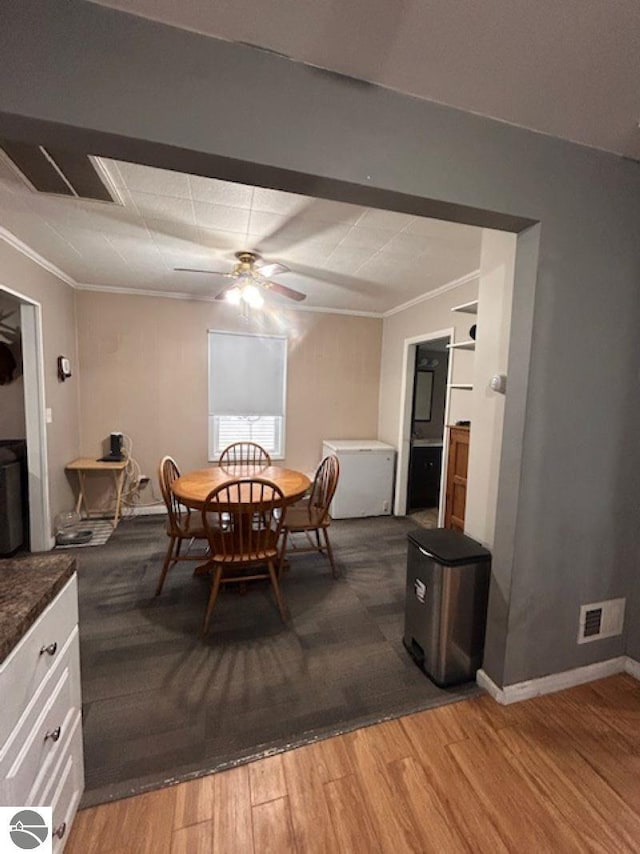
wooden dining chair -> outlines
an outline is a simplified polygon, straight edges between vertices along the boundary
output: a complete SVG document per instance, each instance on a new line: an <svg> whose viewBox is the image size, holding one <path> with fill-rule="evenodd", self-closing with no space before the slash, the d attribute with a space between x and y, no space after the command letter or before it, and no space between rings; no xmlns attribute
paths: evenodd
<svg viewBox="0 0 640 854"><path fill-rule="evenodd" d="M258 444L251 442L236 442L226 447L222 452L219 459L219 465L224 466L245 465L266 467L271 465L271 458L267 451Z"/></svg>
<svg viewBox="0 0 640 854"><path fill-rule="evenodd" d="M278 545L282 527L283 515L280 511L286 500L281 489L272 482L257 477L233 480L212 490L207 497L202 510L202 526L208 538L210 551L209 560L212 576L211 589L203 627L203 635L207 633L215 604L222 584L241 583L261 579L269 579L281 618L286 622L287 610L280 590L276 568Z"/></svg>
<svg viewBox="0 0 640 854"><path fill-rule="evenodd" d="M184 560L197 560L203 563L207 558L201 554L194 555L187 553L181 554L182 543L186 540L191 544L193 540L206 539L206 534L202 526L199 515L193 512L187 507L179 502L172 489L172 484L180 476L180 472L174 459L166 455L161 461L159 467L159 483L168 514L166 530L167 535L170 539L169 544L156 591L156 596L161 593L169 568L179 561Z"/></svg>
<svg viewBox="0 0 640 854"><path fill-rule="evenodd" d="M339 462L337 456L331 455L324 458L317 469L309 498L301 500L287 508L283 523L283 540L280 555L280 570L284 564L289 536L293 534L304 533L310 545L305 548L297 547L291 539L291 552L298 553L316 551L327 555L331 566L333 577L337 578L339 574L334 558L328 532L331 521L329 510L339 479ZM324 546L320 537L321 532L324 539ZM311 537L314 533L315 541Z"/></svg>

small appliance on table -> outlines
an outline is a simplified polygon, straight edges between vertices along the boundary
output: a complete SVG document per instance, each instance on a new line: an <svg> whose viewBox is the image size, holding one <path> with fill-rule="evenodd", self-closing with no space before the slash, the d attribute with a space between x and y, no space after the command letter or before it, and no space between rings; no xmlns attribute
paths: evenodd
<svg viewBox="0 0 640 854"><path fill-rule="evenodd" d="M333 453L338 457L340 468L339 482L330 509L330 516L335 519L390 515L392 510L396 450L392 446L376 440L346 440L328 439L323 441L323 457Z"/></svg>

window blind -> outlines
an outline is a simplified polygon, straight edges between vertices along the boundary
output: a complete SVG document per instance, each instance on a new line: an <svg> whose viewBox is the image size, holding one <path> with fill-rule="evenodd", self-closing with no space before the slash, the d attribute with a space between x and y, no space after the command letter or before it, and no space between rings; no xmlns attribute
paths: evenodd
<svg viewBox="0 0 640 854"><path fill-rule="evenodd" d="M285 390L287 339L283 337L209 331L209 414L219 416L285 416Z"/></svg>

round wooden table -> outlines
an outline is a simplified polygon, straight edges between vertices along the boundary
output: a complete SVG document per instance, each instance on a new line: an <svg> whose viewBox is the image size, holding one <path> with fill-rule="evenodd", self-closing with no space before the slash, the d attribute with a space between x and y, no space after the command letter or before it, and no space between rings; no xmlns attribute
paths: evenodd
<svg viewBox="0 0 640 854"><path fill-rule="evenodd" d="M298 471L276 466L263 467L252 465L231 465L227 466L216 466L189 472L176 479L171 489L181 502L192 509L201 510L209 493L215 488L237 479L261 478L276 484L283 492L286 504L290 504L302 497L310 486L310 479L303 473ZM244 494L247 502L251 501L248 486ZM228 508L233 512L241 511L241 507ZM243 498L243 492L241 488L241 501Z"/></svg>

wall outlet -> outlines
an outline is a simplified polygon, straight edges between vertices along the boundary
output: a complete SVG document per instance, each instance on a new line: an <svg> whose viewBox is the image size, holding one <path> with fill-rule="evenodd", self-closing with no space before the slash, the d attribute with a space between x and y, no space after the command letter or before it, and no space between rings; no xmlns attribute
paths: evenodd
<svg viewBox="0 0 640 854"><path fill-rule="evenodd" d="M145 475L141 475L139 479L139 488L143 488L147 486L150 482L150 478L149 477Z"/></svg>
<svg viewBox="0 0 640 854"><path fill-rule="evenodd" d="M53 423L53 418L52 409L50 408L46 408L45 411L45 420L47 424L49 424Z"/></svg>
<svg viewBox="0 0 640 854"><path fill-rule="evenodd" d="M581 606L580 611L578 636L577 643L581 644L614 636L620 635L623 629L626 598L619 598Z"/></svg>

